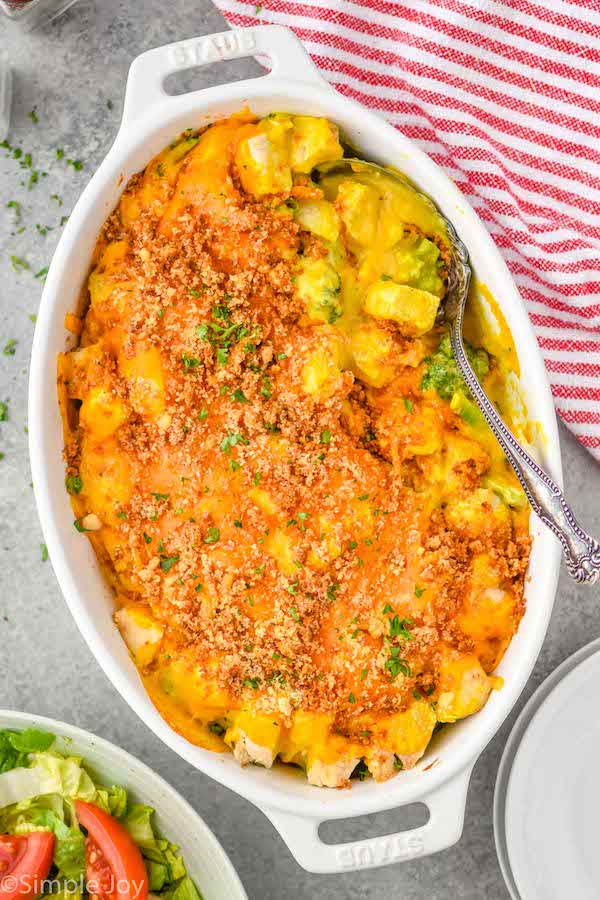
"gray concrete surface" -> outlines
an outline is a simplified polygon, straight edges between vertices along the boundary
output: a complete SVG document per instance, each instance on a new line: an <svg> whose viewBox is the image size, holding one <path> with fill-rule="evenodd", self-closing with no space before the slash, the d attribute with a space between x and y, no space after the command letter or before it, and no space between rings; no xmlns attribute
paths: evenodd
<svg viewBox="0 0 600 900"><path fill-rule="evenodd" d="M81 0L72 10L41 33L30 35L0 32L0 47L7 50L16 75L11 141L33 155L33 167L49 173L28 191L29 171L0 153L0 350L8 340L17 340L14 355L0 355L0 400L9 402L9 420L0 424L0 589L0 706L61 718L98 733L119 744L159 771L192 802L223 842L253 900L286 896L296 898L401 898L411 900L504 900L508 897L496 859L492 826L492 800L495 776L502 749L517 709L477 763L470 787L464 836L459 845L434 857L365 873L320 877L307 874L297 866L274 829L258 809L197 772L170 752L135 716L107 680L88 651L62 599L49 562L42 559L42 538L33 500L27 454L27 374L33 326L29 316L36 312L41 292L41 281L33 276L49 262L60 231L59 219L70 211L81 190L105 154L117 130L128 65L139 52L170 41L222 29L224 22L208 0ZM575 587L563 572L549 635L521 703L559 662L600 633L600 591ZM600 468L563 428L562 435L566 487L584 526L600 534ZM339 840L392 831L407 815L399 812L374 816L367 822L338 825L334 836ZM180 83L186 87L226 80L258 71L256 64L246 61L213 67ZM22 204L21 219L14 227L14 210L5 207L13 199ZM30 268L20 272L12 271L10 256L22 258ZM81 172L64 163L66 157L84 162ZM54 387L48 385L48 402L54 402ZM54 227L44 236L35 225ZM56 148L64 149L64 160L56 160ZM28 115L34 108L38 123Z"/></svg>

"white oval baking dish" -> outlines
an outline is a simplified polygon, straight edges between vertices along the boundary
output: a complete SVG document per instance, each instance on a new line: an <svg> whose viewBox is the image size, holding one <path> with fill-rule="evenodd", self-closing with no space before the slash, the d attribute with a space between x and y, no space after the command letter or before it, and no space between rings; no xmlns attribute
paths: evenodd
<svg viewBox="0 0 600 900"><path fill-rule="evenodd" d="M533 667L545 635L556 588L560 558L559 543L535 518L532 522L533 548L527 586L527 613L498 671L506 683L479 714L444 730L417 767L382 785L368 780L347 791L322 790L280 768L269 771L254 766L242 770L230 754L217 755L194 746L171 730L151 704L112 620L114 603L90 545L73 529L73 516L64 484L62 425L55 397L56 357L70 343L63 316L77 308L98 233L128 180L179 133L233 113L246 104L260 116L275 110L326 116L338 124L346 136L367 157L402 169L439 204L469 249L474 267L500 304L511 328L521 363L525 403L543 438L536 453L553 477L560 481L561 467L556 420L545 370L523 302L499 253L477 216L448 177L414 144L376 115L342 96L326 84L292 32L275 25L200 37L149 51L133 61L128 80L122 124L112 149L84 192L68 222L50 268L37 321L31 365L29 405L30 455L38 509L56 576L73 614L97 661L133 709L164 742L194 766L258 805L277 827L298 862L311 872L333 872L372 867L436 852L452 845L461 835L470 774L476 759L512 708ZM408 832L334 846L322 843L317 832L323 820L353 817L417 802L425 802L431 814L427 824ZM270 60L271 72L263 77L173 97L166 94L162 83L170 73L219 60L253 55Z"/></svg>
<svg viewBox="0 0 600 900"><path fill-rule="evenodd" d="M166 781L147 766L122 749L91 733L63 722L22 712L0 709L0 728L18 731L30 728L35 728L52 733L68 741L68 751L84 758L101 784L122 786L138 802L147 803L156 809L156 822L160 832L180 847L188 871L201 893L204 900L248 900L246 893L228 857L215 836L196 812Z"/></svg>

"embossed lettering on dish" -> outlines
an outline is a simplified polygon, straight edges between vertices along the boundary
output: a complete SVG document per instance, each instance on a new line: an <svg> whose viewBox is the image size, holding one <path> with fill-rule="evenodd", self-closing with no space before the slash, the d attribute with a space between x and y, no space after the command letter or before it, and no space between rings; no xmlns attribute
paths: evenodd
<svg viewBox="0 0 600 900"><path fill-rule="evenodd" d="M181 43L171 48L171 62L179 67L205 64L242 55L253 51L256 46L256 38L254 32L249 30L201 38Z"/></svg>
<svg viewBox="0 0 600 900"><path fill-rule="evenodd" d="M337 861L340 867L350 869L375 867L395 862L414 858L423 855L425 850L423 838L415 835L392 835L364 844L353 844L339 847L336 852Z"/></svg>

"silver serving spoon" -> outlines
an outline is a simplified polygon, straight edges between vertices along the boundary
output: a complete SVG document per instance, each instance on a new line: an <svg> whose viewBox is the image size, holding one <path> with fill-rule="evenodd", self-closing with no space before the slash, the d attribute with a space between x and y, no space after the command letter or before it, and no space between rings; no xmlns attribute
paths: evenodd
<svg viewBox="0 0 600 900"><path fill-rule="evenodd" d="M445 226L451 255L446 296L440 306L438 321L449 325L452 350L458 367L476 403L497 439L522 486L534 511L545 525L558 537L562 544L569 573L576 582L594 584L600 577L600 544L580 527L560 488L538 465L520 444L506 425L482 388L468 360L462 337L463 318L471 276L468 251L451 224L427 196L419 192L406 180L393 171L358 159L345 158L316 166L312 173L317 181L324 176L334 176L370 170L396 180L419 195L437 214Z"/></svg>

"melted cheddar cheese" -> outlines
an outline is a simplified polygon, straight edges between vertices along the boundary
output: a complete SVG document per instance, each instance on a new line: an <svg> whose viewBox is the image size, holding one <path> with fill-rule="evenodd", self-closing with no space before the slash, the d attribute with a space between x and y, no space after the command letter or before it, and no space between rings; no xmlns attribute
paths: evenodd
<svg viewBox="0 0 600 900"><path fill-rule="evenodd" d="M115 619L154 703L171 726L196 744L215 750L231 748L240 762L271 766L276 759L302 767L312 784L340 787L354 774L383 780L420 760L438 723L450 723L479 711L498 682L492 675L522 617L524 576L530 551L526 499L453 363L445 330L435 323L447 278L445 231L434 208L401 181L357 165L350 174L311 178L314 165L343 156L337 128L325 119L276 113L259 121L245 110L200 132L186 132L131 180L99 237L89 281L89 302L79 324L80 346L59 358L59 395L65 427L67 478L78 529L86 533L115 592L118 608ZM517 362L500 315L491 341L471 310L469 351L483 384L510 422L508 383Z"/></svg>

